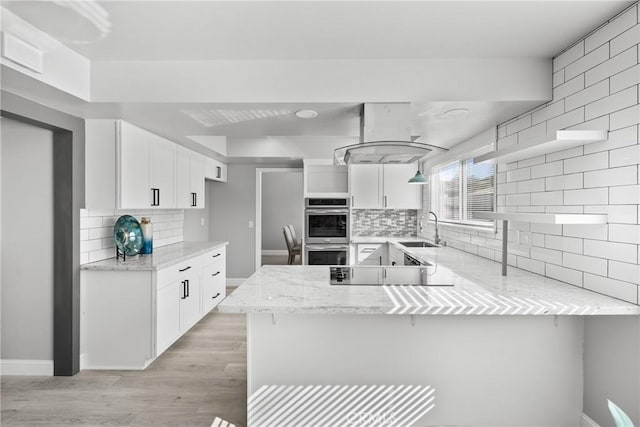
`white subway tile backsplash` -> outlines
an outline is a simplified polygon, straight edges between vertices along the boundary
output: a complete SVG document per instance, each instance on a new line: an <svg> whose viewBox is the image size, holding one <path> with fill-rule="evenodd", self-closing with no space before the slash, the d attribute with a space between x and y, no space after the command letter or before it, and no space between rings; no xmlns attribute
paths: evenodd
<svg viewBox="0 0 640 427"><path fill-rule="evenodd" d="M581 172L608 168L609 163L608 152L601 152L574 158L564 160L564 173L569 174L577 172Z"/></svg>
<svg viewBox="0 0 640 427"><path fill-rule="evenodd" d="M93 228L100 227L102 226L102 222L101 218L87 216L80 218L80 228L83 229Z"/></svg>
<svg viewBox="0 0 640 427"><path fill-rule="evenodd" d="M584 153L583 146L576 147L551 153L547 154L546 157L547 162L551 162L555 161L582 156Z"/></svg>
<svg viewBox="0 0 640 427"><path fill-rule="evenodd" d="M616 205L617 204L640 204L640 185L629 185L625 186L613 187L609 189L610 199L610 204Z"/></svg>
<svg viewBox="0 0 640 427"><path fill-rule="evenodd" d="M578 124L584 121L584 107L580 107L575 109L555 118L551 119L547 121L547 132L552 132L558 130L566 129Z"/></svg>
<svg viewBox="0 0 640 427"><path fill-rule="evenodd" d="M539 178L559 175L563 175L563 161L558 161L552 162L534 166L531 167L531 178Z"/></svg>
<svg viewBox="0 0 640 427"><path fill-rule="evenodd" d="M583 246L585 255L616 260L624 262L635 262L637 255L637 245L605 241L585 239Z"/></svg>
<svg viewBox="0 0 640 427"><path fill-rule="evenodd" d="M606 24L590 35L584 40L585 44L585 53L590 52L624 32L628 29L634 26L637 23L636 8L630 8Z"/></svg>
<svg viewBox="0 0 640 427"><path fill-rule="evenodd" d="M94 228L87 230L89 231L88 235L87 240L92 240L101 238L114 235L113 234L113 228L104 227L102 228Z"/></svg>
<svg viewBox="0 0 640 427"><path fill-rule="evenodd" d="M502 195L509 194L513 194L518 193L518 182L513 182L509 183L497 184L497 190L498 194ZM528 181L523 181L526 182Z"/></svg>
<svg viewBox="0 0 640 427"><path fill-rule="evenodd" d="M640 84L640 65L636 65L615 75L610 78L610 92L614 93L632 86Z"/></svg>
<svg viewBox="0 0 640 427"><path fill-rule="evenodd" d="M631 87L591 103L585 107L585 119L587 120L617 111L621 110L630 106L637 104L638 100L637 87Z"/></svg>
<svg viewBox="0 0 640 427"><path fill-rule="evenodd" d="M565 109L564 100L562 99L558 101L548 105L532 114L532 124L536 124L544 122L550 119L561 115L565 112L564 107ZM545 129L546 132L546 126Z"/></svg>
<svg viewBox="0 0 640 427"><path fill-rule="evenodd" d="M545 178L545 187L546 191L560 190L571 189L578 189L583 188L583 173L576 173L574 174L557 176Z"/></svg>
<svg viewBox="0 0 640 427"><path fill-rule="evenodd" d="M514 134L507 136L498 138L496 146L497 146L497 149L506 149L514 146L518 143L517 134L518 133L514 133Z"/></svg>
<svg viewBox="0 0 640 427"><path fill-rule="evenodd" d="M636 284L640 284L640 265L633 263L623 263L616 261L609 260L609 277L615 279L633 283Z"/></svg>
<svg viewBox="0 0 640 427"><path fill-rule="evenodd" d="M624 70L637 64L637 52L635 48L631 49L628 49L595 67L585 73L585 85L590 86L597 82L604 80Z"/></svg>
<svg viewBox="0 0 640 427"><path fill-rule="evenodd" d="M569 252L579 254L583 254L583 239L570 237L559 236L549 235L545 235L545 241L544 246L549 249L553 249L558 251Z"/></svg>
<svg viewBox="0 0 640 427"><path fill-rule="evenodd" d="M637 296L638 289L636 285L630 283L591 274L585 272L584 277L584 288L603 294L611 296L636 304L638 303Z"/></svg>
<svg viewBox="0 0 640 427"><path fill-rule="evenodd" d="M635 105L613 113L610 116L610 129L613 130L619 129L638 124L638 117L640 117L640 105Z"/></svg>
<svg viewBox="0 0 640 427"><path fill-rule="evenodd" d="M580 205L561 205L563 206L545 205L544 208L544 212L549 213L561 213L580 214L584 214L584 206Z"/></svg>
<svg viewBox="0 0 640 427"><path fill-rule="evenodd" d="M628 127L609 132L607 140L602 142L589 144L584 146L584 154L589 154L602 151L610 150L637 144L638 142L638 126L630 126Z"/></svg>
<svg viewBox="0 0 640 427"><path fill-rule="evenodd" d="M576 225L568 224L562 226L562 235L572 237L584 238L588 239L599 240L607 240L608 232L608 228L607 224L585 225Z"/></svg>
<svg viewBox="0 0 640 427"><path fill-rule="evenodd" d="M544 262L538 261L527 257L519 256L517 258L517 267L537 274L544 275L545 271L545 266Z"/></svg>
<svg viewBox="0 0 640 427"><path fill-rule="evenodd" d="M614 168L616 167L628 165L636 165L640 164L640 143L635 145L614 150L610 151L610 167Z"/></svg>
<svg viewBox="0 0 640 427"><path fill-rule="evenodd" d="M628 166L612 168L584 173L584 187L587 188L611 186L620 186L637 184L637 165ZM584 204L589 204L589 202L585 202Z"/></svg>
<svg viewBox="0 0 640 427"><path fill-rule="evenodd" d="M578 92L585 88L585 81L584 74L581 74L571 79L566 79L565 82L559 85L553 89L553 99L557 101L562 100L568 96ZM563 109L564 107L564 103L563 101ZM563 111L567 111L566 109Z"/></svg>
<svg viewBox="0 0 640 427"><path fill-rule="evenodd" d="M599 64L605 61L609 58L609 45L605 44L586 54L582 57L570 64L565 69L565 78L570 79L579 74L581 74Z"/></svg>
<svg viewBox="0 0 640 427"><path fill-rule="evenodd" d="M603 276L606 276L607 272L607 260L603 258L599 258L588 256L565 252L563 254L563 261L562 265L565 267L579 270Z"/></svg>
<svg viewBox="0 0 640 427"><path fill-rule="evenodd" d="M532 232L555 235L563 235L563 225L555 224L535 223L531 223L530 230Z"/></svg>
<svg viewBox="0 0 640 427"><path fill-rule="evenodd" d="M525 168L521 169L517 169L511 170L506 173L506 176L507 182L512 182L516 181L529 180L531 177L531 169L529 168Z"/></svg>
<svg viewBox="0 0 640 427"><path fill-rule="evenodd" d="M563 83L564 83L564 69L560 69L562 70L553 73L552 82L553 89L554 88L558 86Z"/></svg>
<svg viewBox="0 0 640 427"><path fill-rule="evenodd" d="M541 155L541 156L531 158L523 160L518 161L517 164L517 168L522 168L541 164L545 163L545 155Z"/></svg>
<svg viewBox="0 0 640 427"><path fill-rule="evenodd" d="M102 243L101 239L96 239L98 240L93 240L81 241L80 244L80 251L81 253L88 252L100 249L102 249Z"/></svg>
<svg viewBox="0 0 640 427"><path fill-rule="evenodd" d="M531 116L532 115L528 114L514 121L507 124L506 127L506 135L510 135L527 128L531 126L532 122L531 121Z"/></svg>
<svg viewBox="0 0 640 427"><path fill-rule="evenodd" d="M525 143L534 140L542 138L546 136L546 129L547 127L545 122L543 122L522 130L518 134L518 138L520 143Z"/></svg>
<svg viewBox="0 0 640 427"><path fill-rule="evenodd" d="M592 188L590 189L568 190L564 190L564 204L569 205L601 204L604 205L608 204L608 188Z"/></svg>
<svg viewBox="0 0 640 427"><path fill-rule="evenodd" d="M637 205L601 205L597 206L584 206L584 214L608 214L608 223L634 224L638 224ZM611 188L610 190L610 200L611 198Z"/></svg>
<svg viewBox="0 0 640 427"><path fill-rule="evenodd" d="M576 270L567 268L552 264L546 264L546 276L577 286L582 287L583 283L583 272Z"/></svg>
<svg viewBox="0 0 640 427"><path fill-rule="evenodd" d="M630 28L610 41L610 55L616 55L631 48L640 43L640 25L636 24L635 26Z"/></svg>
<svg viewBox="0 0 640 427"><path fill-rule="evenodd" d="M506 195L506 205L509 206L526 205L530 205L531 203L530 194L508 194L510 195Z"/></svg>
<svg viewBox="0 0 640 427"><path fill-rule="evenodd" d="M565 105L566 111L570 111L603 98L609 95L609 82L608 81L602 81L565 98Z"/></svg>
<svg viewBox="0 0 640 427"><path fill-rule="evenodd" d="M531 205L558 205L563 204L563 191L555 191L553 192L540 192L531 194Z"/></svg>
<svg viewBox="0 0 640 427"><path fill-rule="evenodd" d="M585 52L584 49L584 40L582 40L564 52L553 59L553 70L556 72L561 69L574 62L583 56Z"/></svg>
<svg viewBox="0 0 640 427"><path fill-rule="evenodd" d="M562 253L561 251L544 248L537 247L533 246L530 251L531 258L536 260L554 264L558 265L562 265Z"/></svg>
<svg viewBox="0 0 640 427"><path fill-rule="evenodd" d="M545 191L545 180L542 178L536 179L523 181L519 181L514 184L517 184L517 192L521 193Z"/></svg>
<svg viewBox="0 0 640 427"><path fill-rule="evenodd" d="M640 225L618 224L609 224L609 240L616 242L622 242L636 244L640 244Z"/></svg>

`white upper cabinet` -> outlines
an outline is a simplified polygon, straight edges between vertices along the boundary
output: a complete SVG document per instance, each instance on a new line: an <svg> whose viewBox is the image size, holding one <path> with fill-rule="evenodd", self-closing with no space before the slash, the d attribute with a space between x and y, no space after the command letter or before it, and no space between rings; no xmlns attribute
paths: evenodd
<svg viewBox="0 0 640 427"><path fill-rule="evenodd" d="M204 178L204 156L183 147L178 147L177 153L176 170L177 175L176 180L176 187L177 191L176 198L178 208L204 208Z"/></svg>
<svg viewBox="0 0 640 427"><path fill-rule="evenodd" d="M383 208L398 209L421 209L421 186L407 183L415 173L416 165L410 164L384 165L350 165L349 174L352 202L352 208L361 209L379 209Z"/></svg>
<svg viewBox="0 0 640 427"><path fill-rule="evenodd" d="M176 160L176 145L170 141L154 135L150 143L150 186L152 193L152 201L156 207L165 208L172 208L176 206L175 195L176 176L175 172L176 168L175 164ZM156 196L154 201L153 196Z"/></svg>
<svg viewBox="0 0 640 427"><path fill-rule="evenodd" d="M152 191L150 184L150 155L149 151L150 139L148 132L125 122L117 122L117 163L119 171L116 177L118 192L118 200L117 207L122 209L154 207Z"/></svg>
<svg viewBox="0 0 640 427"><path fill-rule="evenodd" d="M409 184L408 180L415 175L417 169L417 165L411 164L395 164L391 165L383 165L384 174L383 175L383 185L384 193L383 206L388 208L401 209L422 209L421 193L422 185Z"/></svg>
<svg viewBox="0 0 640 427"><path fill-rule="evenodd" d="M345 165L334 165L332 159L304 159L304 171L303 175L304 187L304 197L349 197L348 167Z"/></svg>
<svg viewBox="0 0 640 427"><path fill-rule="evenodd" d="M206 179L223 182L227 182L227 165L217 160L206 157L205 160L205 166L204 175Z"/></svg>
<svg viewBox="0 0 640 427"><path fill-rule="evenodd" d="M372 209L382 208L383 204L383 188L382 175L383 177L382 165L354 165L349 165L349 174L351 194L351 208Z"/></svg>

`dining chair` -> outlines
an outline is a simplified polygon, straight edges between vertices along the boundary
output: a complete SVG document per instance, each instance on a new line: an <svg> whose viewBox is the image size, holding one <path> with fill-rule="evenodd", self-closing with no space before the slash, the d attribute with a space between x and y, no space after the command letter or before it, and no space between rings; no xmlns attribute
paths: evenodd
<svg viewBox="0 0 640 427"><path fill-rule="evenodd" d="M294 263L296 255L301 255L301 250L300 246L296 246L293 237L289 228L286 224L283 228L283 232L288 252L288 264L290 265Z"/></svg>

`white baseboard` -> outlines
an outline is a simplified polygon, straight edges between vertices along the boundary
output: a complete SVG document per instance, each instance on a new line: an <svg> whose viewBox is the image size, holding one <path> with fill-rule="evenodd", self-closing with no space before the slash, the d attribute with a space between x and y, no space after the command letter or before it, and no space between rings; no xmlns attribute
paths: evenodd
<svg viewBox="0 0 640 427"><path fill-rule="evenodd" d="M583 427L600 427L599 424L598 424L585 414L583 413L581 418L581 422L580 426Z"/></svg>
<svg viewBox="0 0 640 427"><path fill-rule="evenodd" d="M85 370L86 368L86 355L85 353L81 353L79 357L79 364L80 370Z"/></svg>
<svg viewBox="0 0 640 427"><path fill-rule="evenodd" d="M288 255L288 251L286 250L262 250L261 253L264 257L264 255L271 256L284 256Z"/></svg>
<svg viewBox="0 0 640 427"><path fill-rule="evenodd" d="M240 285L248 279L246 278L227 278L226 281L228 287L236 287Z"/></svg>
<svg viewBox="0 0 640 427"><path fill-rule="evenodd" d="M54 368L53 360L28 360L6 359L2 359L0 362L0 374L5 375L41 376L53 376Z"/></svg>

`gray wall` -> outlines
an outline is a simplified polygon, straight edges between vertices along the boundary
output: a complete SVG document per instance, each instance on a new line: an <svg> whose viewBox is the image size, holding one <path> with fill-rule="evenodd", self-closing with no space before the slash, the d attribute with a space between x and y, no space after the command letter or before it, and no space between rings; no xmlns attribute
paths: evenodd
<svg viewBox="0 0 640 427"><path fill-rule="evenodd" d="M54 282L53 245L53 132L6 118L1 118L1 131L2 189L1 194L2 216L2 230L1 319L2 323L1 338L2 343L1 354L2 359L42 360L53 360L53 302Z"/></svg>
<svg viewBox="0 0 640 427"><path fill-rule="evenodd" d="M614 422L607 407L607 399L611 400L623 410L632 420L635 426L640 426L640 316L585 316L584 359L584 396L583 405L585 414L602 426L613 426Z"/></svg>
<svg viewBox="0 0 640 427"><path fill-rule="evenodd" d="M303 179L302 171L262 173L262 250L287 250L282 230L283 226L287 224L293 225L298 239L302 238L304 201L303 190Z"/></svg>
<svg viewBox="0 0 640 427"><path fill-rule="evenodd" d="M255 272L255 228L249 228L249 220L255 223L256 181L256 167L264 168L264 165L254 165L230 164L228 168L228 183L211 182L207 196L211 202L210 217L210 239L228 241L227 254L227 278L246 278ZM290 167L286 165L268 165L272 167Z"/></svg>
<svg viewBox="0 0 640 427"><path fill-rule="evenodd" d="M184 222L183 239L186 241L205 241L209 240L210 228L210 216L211 206L210 187L213 185L220 184L213 181L205 180L205 206L201 209L184 209Z"/></svg>
<svg viewBox="0 0 640 427"><path fill-rule="evenodd" d="M85 139L84 120L45 106L13 94L2 91L2 116L52 130L54 135L53 158L54 192L54 303L54 375L73 375L79 371L79 329L80 307L79 291L80 271L80 209L84 207L85 191L84 179Z"/></svg>

